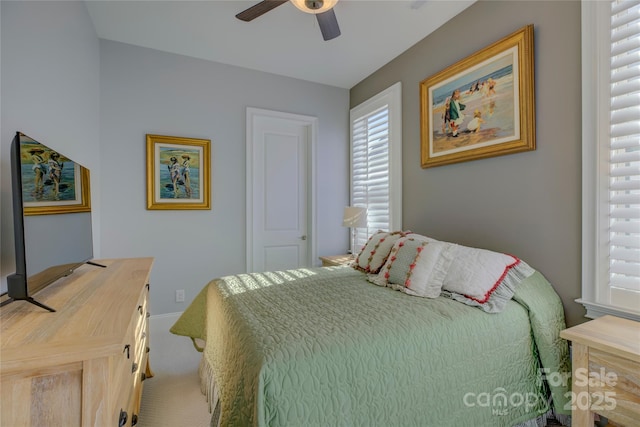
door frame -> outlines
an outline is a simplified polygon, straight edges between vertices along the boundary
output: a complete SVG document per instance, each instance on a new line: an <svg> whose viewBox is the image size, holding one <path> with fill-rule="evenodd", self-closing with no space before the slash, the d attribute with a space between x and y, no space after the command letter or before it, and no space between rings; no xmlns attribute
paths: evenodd
<svg viewBox="0 0 640 427"><path fill-rule="evenodd" d="M254 130L253 123L257 117L289 120L296 121L308 128L308 144L306 164L307 168L307 200L306 204L307 218L307 253L306 266L310 267L315 266L313 262L316 258L317 251L316 228L316 150L318 130L318 118L316 117L251 107L247 107L246 112L246 268L247 272L253 272L253 251L254 247L253 230L254 205L253 168L254 142L253 144Z"/></svg>

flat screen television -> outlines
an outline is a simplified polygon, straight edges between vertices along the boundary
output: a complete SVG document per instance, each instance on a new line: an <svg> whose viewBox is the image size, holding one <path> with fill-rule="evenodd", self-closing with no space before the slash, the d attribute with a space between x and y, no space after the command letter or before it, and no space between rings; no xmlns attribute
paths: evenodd
<svg viewBox="0 0 640 427"><path fill-rule="evenodd" d="M17 131L11 146L11 167L16 269L15 274L7 276L7 298L2 305L15 301L23 300L51 311L55 310L35 300L33 295L58 279L71 273L79 266L90 261L93 257L92 227L90 197L90 177L89 170L57 151Z"/></svg>

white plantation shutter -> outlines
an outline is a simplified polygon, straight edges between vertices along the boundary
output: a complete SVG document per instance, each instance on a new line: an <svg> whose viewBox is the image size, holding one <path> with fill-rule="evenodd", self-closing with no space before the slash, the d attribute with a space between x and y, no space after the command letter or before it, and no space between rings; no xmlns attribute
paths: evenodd
<svg viewBox="0 0 640 427"><path fill-rule="evenodd" d="M611 3L610 88L610 166L609 189L610 219L610 286L612 290L612 302L616 303L617 296L623 297L621 290L640 291L640 1L615 1Z"/></svg>
<svg viewBox="0 0 640 427"><path fill-rule="evenodd" d="M401 88L399 83L351 110L351 206L365 207L367 211L367 228L356 228L355 247L351 250L357 253L362 247L370 236L378 230L388 231L400 228L401 212L401 169L400 92Z"/></svg>
<svg viewBox="0 0 640 427"><path fill-rule="evenodd" d="M587 317L597 317L603 314L614 314L640 320L640 0L583 1L583 245L583 282L581 303L587 308Z"/></svg>
<svg viewBox="0 0 640 427"><path fill-rule="evenodd" d="M353 182L352 205L367 207L367 226L371 228L377 228L389 231L389 176L388 172L389 158L389 110L386 106L362 118L353 123ZM365 230L360 230L359 233L366 235Z"/></svg>

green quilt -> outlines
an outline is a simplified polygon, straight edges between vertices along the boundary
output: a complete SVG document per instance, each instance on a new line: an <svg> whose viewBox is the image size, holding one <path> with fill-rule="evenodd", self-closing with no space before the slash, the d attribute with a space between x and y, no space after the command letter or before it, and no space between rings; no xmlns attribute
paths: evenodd
<svg viewBox="0 0 640 427"><path fill-rule="evenodd" d="M538 271L520 284L514 297L501 314L490 314L447 298L430 299L411 296L367 282L365 274L347 267L329 267L231 276L214 280L206 286L171 329L172 333L205 340L204 367L219 394L221 426L512 426L546 413L553 405L558 413L569 414L566 408L568 385L544 382L540 373L570 373L568 346L558 335L565 325L561 299Z"/></svg>

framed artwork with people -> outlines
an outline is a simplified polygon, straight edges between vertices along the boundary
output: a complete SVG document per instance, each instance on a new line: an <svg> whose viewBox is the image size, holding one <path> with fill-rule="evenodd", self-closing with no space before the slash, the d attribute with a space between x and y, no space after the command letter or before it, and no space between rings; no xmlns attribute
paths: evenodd
<svg viewBox="0 0 640 427"><path fill-rule="evenodd" d="M513 153L535 150L534 52L533 25L529 25L427 78L420 83L421 121L421 166L425 168Z"/></svg>
<svg viewBox="0 0 640 427"><path fill-rule="evenodd" d="M90 194L90 177L89 170L76 163L57 151L21 133L20 141L21 177L23 208L24 215L44 215L83 212L91 211Z"/></svg>
<svg viewBox="0 0 640 427"><path fill-rule="evenodd" d="M210 200L210 140L146 134L147 150L147 210L211 209Z"/></svg>

